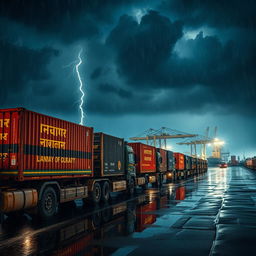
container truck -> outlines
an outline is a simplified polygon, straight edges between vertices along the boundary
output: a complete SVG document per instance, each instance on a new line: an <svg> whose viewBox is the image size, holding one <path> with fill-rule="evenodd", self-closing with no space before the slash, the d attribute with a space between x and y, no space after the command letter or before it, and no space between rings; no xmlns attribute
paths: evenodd
<svg viewBox="0 0 256 256"><path fill-rule="evenodd" d="M193 157L192 158L192 168L191 169L192 175L195 175L197 172L197 158Z"/></svg>
<svg viewBox="0 0 256 256"><path fill-rule="evenodd" d="M0 193L1 197L0 206L0 211L6 213L37 207L39 214L44 217L50 217L56 213L59 204L81 198L83 199L90 198L97 203L102 199L107 200L109 196L109 191L118 191L126 189L132 192L133 190L135 178L135 170L132 149L128 146L124 146L124 140L101 134L95 134L95 144L93 143L94 137L93 132L93 128L83 126L48 116L40 114L21 108L10 109L0 110ZM100 159L95 159L96 170L94 176L93 146L95 146L95 155L100 157ZM112 152L110 156L109 150Z"/></svg>
<svg viewBox="0 0 256 256"><path fill-rule="evenodd" d="M158 187L162 187L163 183L166 182L167 178L167 160L168 162L167 155L167 150L161 148L157 148L156 151L157 159L156 157L157 175L157 182L155 183Z"/></svg>
<svg viewBox="0 0 256 256"><path fill-rule="evenodd" d="M185 155L184 156L184 174L185 178L190 176L191 175L192 163L192 157Z"/></svg>
<svg viewBox="0 0 256 256"><path fill-rule="evenodd" d="M159 173L157 173L157 162L156 151L155 147L137 142L135 143L128 143L129 146L131 146L134 152L135 157L136 177L136 183L138 186L142 186L143 188L147 188L148 184L152 184L157 182L157 177L159 177Z"/></svg>
<svg viewBox="0 0 256 256"><path fill-rule="evenodd" d="M177 179L177 175L175 167L175 157L173 152L168 150L166 150L167 152L167 175L166 173L167 178L167 182L171 181L175 181Z"/></svg>
<svg viewBox="0 0 256 256"><path fill-rule="evenodd" d="M110 192L126 191L133 195L136 186L147 188L149 183L161 186L166 179L185 178L185 168L189 169L196 167L199 173L207 169L207 163L197 159L187 163L183 154L169 151L140 143L127 143L123 139L102 133L94 133L93 128L76 124L21 108L0 109L0 212L9 213L20 211L31 208L36 208L41 216L46 217L53 216L57 211L59 204L77 199L90 200L96 203L109 200Z"/></svg>
<svg viewBox="0 0 256 256"><path fill-rule="evenodd" d="M175 167L177 174L177 178L180 179L185 177L185 161L184 154L175 152L174 154L175 160Z"/></svg>
<svg viewBox="0 0 256 256"><path fill-rule="evenodd" d="M136 174L135 169L134 154L132 149L123 139L102 133L94 133L94 179L90 179L88 182L89 192L91 192L92 200L93 202L97 203L101 200L108 201L110 192L127 191L131 194L133 194L135 189L136 183Z"/></svg>

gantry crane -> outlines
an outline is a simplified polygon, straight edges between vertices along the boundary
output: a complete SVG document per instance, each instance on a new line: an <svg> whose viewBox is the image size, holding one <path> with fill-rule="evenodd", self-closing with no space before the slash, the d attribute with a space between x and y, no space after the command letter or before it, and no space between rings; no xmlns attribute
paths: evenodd
<svg viewBox="0 0 256 256"><path fill-rule="evenodd" d="M156 147L158 143L159 145L159 146L161 149L163 145L166 150L167 146L166 140L168 139L187 138L199 136L196 134L191 134L172 129L164 127L161 127L161 128L157 130L151 128L145 131L140 135L136 137L131 137L130 140L137 141L141 141L146 140L147 144L153 145Z"/></svg>
<svg viewBox="0 0 256 256"><path fill-rule="evenodd" d="M207 158L206 149L206 145L209 144L213 145L212 157L215 158L220 158L221 156L221 149L224 143L224 141L219 140L217 137L217 127L215 127L214 132L214 138L210 138L209 135L209 127L207 127L206 131L205 136L198 135L198 136L193 139L195 140L186 141L178 143L176 144L183 145L190 145L191 147L191 156L197 156L197 150L196 146L199 145L201 145L201 156L204 160L205 159ZM194 153L193 151L194 149Z"/></svg>

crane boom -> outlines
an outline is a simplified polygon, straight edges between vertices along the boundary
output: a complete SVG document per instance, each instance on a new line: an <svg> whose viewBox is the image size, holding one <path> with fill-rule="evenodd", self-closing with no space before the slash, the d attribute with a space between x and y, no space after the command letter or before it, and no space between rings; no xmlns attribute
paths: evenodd
<svg viewBox="0 0 256 256"><path fill-rule="evenodd" d="M198 136L195 134L186 134L182 135L182 134L180 135L157 135L153 136L139 137L131 137L130 140L138 141L139 140L147 140L160 139L164 139L181 138L185 138Z"/></svg>

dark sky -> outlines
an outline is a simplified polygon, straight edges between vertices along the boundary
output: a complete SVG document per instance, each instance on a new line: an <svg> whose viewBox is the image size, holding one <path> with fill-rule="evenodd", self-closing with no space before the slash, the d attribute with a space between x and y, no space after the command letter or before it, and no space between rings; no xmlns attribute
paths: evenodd
<svg viewBox="0 0 256 256"><path fill-rule="evenodd" d="M1 108L20 106L75 122L79 122L80 117L79 108L80 93L74 67L79 50L83 48L83 63L80 68L86 92L84 108L86 115L86 125L94 126L97 131L102 131L126 138L137 135L149 128L159 128L163 126L193 133L203 133L207 126L219 126L219 137L226 141L226 147L231 153L249 156L256 155L256 70L256 2L252 0L224 0L220 1L212 0L75 0L0 0L0 100ZM175 151L181 150L173 140L172 145Z"/></svg>

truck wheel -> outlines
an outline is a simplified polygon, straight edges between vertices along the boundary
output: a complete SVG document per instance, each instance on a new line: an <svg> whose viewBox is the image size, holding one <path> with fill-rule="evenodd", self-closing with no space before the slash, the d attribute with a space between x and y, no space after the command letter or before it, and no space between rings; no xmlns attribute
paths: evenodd
<svg viewBox="0 0 256 256"><path fill-rule="evenodd" d="M102 189L102 201L107 202L109 200L110 194L110 187L109 182L105 181L103 184Z"/></svg>
<svg viewBox="0 0 256 256"><path fill-rule="evenodd" d="M38 204L39 213L41 217L50 217L54 216L57 212L58 204L57 196L56 192L54 188L50 186L49 186L45 188L42 194L42 196Z"/></svg>
<svg viewBox="0 0 256 256"><path fill-rule="evenodd" d="M133 178L131 178L129 182L129 186L128 191L129 195L132 195L130 196L134 195L135 189L135 183Z"/></svg>
<svg viewBox="0 0 256 256"><path fill-rule="evenodd" d="M95 203L96 204L100 202L101 198L101 187L99 183L97 182L96 182L93 187L92 195L92 199L93 203Z"/></svg>

